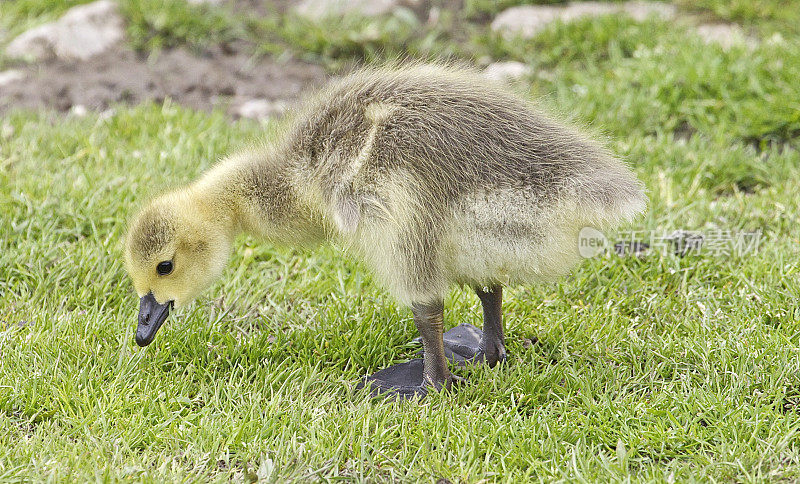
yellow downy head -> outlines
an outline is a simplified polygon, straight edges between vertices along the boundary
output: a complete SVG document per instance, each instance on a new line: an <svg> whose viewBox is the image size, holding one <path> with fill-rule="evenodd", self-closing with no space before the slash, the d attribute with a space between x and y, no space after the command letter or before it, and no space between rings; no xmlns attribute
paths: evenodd
<svg viewBox="0 0 800 484"><path fill-rule="evenodd" d="M150 342L168 314L170 305L180 307L192 301L221 275L230 254L233 238L225 223L214 219L203 206L191 197L189 191L185 190L165 195L154 200L139 212L130 225L125 244L125 265L141 301L137 341L142 347Z"/></svg>

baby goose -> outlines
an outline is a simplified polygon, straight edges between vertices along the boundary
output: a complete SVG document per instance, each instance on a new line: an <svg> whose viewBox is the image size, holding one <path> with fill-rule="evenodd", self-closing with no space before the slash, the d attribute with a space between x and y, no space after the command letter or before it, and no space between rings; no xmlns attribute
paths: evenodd
<svg viewBox="0 0 800 484"><path fill-rule="evenodd" d="M564 274L579 261L578 233L586 225L602 230L626 222L646 208L643 186L624 164L586 137L544 116L524 100L468 71L433 64L361 70L333 83L304 105L282 136L269 147L241 152L219 163L191 185L155 199L132 221L126 242L125 263L141 300L136 340L141 347L150 343L172 307L187 304L221 275L236 235L244 231L279 244L312 245L334 239L359 256L396 300L410 307L423 344L423 359L392 367L366 379L373 391L422 396L431 388L449 388L452 381L446 358L482 360L493 366L506 358L501 311L502 285L550 280ZM483 332L465 330L465 324L443 337L443 300L451 284L471 285L481 300L484 314Z"/></svg>

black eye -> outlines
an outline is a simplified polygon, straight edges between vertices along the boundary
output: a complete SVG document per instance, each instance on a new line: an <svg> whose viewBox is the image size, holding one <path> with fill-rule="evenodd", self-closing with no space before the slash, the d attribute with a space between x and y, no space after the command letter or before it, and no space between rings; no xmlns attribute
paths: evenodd
<svg viewBox="0 0 800 484"><path fill-rule="evenodd" d="M158 264L156 269L158 274L164 276L162 275L166 275L170 274L173 270L173 262L171 261L163 261Z"/></svg>

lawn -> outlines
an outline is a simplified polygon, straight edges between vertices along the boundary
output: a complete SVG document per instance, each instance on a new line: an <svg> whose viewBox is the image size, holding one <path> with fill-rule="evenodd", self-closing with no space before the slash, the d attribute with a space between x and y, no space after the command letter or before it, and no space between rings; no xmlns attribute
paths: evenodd
<svg viewBox="0 0 800 484"><path fill-rule="evenodd" d="M641 257L607 254L589 259L559 284L508 288L504 308L510 359L503 367L456 370L469 381L450 393L431 394L422 402L374 401L353 390L360 376L413 356L415 329L409 312L378 288L365 269L336 246L307 251L276 247L243 236L224 278L194 304L173 314L150 347L140 348L133 343L138 301L120 260L127 218L149 197L189 181L220 158L251 142L274 138L281 122L232 121L220 112L195 112L172 103L119 106L105 115L12 111L0 120L0 481L284 481L289 480L522 481L798 481L800 472L800 38L773 16L762 19L748 11L722 9L719 2L709 2L704 14L726 20L743 18L753 35L764 34L757 47L704 45L683 22L636 21L607 17L553 25L530 41L508 40L488 33L483 23L469 23L468 38L453 48L446 31L424 32L425 38L385 38L370 46L357 37L335 38L315 29L295 48L328 66L391 55L409 46L421 53L523 61L534 71L513 88L600 137L629 163L648 187L649 212L624 230L659 235L682 229L711 234L759 232L757 251L702 250L682 257L656 246ZM471 292L454 287L445 308L446 325L480 324L480 304ZM278 35L259 47L266 52L302 37L302 24L268 25L236 20L247 36L270 27ZM29 1L16 4L17 15L54 17ZM164 46L157 35L137 46Z"/></svg>

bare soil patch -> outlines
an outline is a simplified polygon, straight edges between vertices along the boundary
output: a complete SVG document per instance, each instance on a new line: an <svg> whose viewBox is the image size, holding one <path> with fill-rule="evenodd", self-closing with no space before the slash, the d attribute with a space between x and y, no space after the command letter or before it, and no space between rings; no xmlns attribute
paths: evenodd
<svg viewBox="0 0 800 484"><path fill-rule="evenodd" d="M255 58L243 49L215 47L199 56L182 48L147 54L138 53L123 47L118 47L82 62L54 60L22 67L23 77L0 87L0 113L16 107L33 109L48 108L67 112L75 106L92 110L103 110L116 103L135 104L150 100L159 102L169 98L178 103L195 109L208 110L217 107L233 112L236 106L254 98L291 104L303 91L321 84L326 77L323 69L319 66L292 60L281 62L268 58Z"/></svg>

